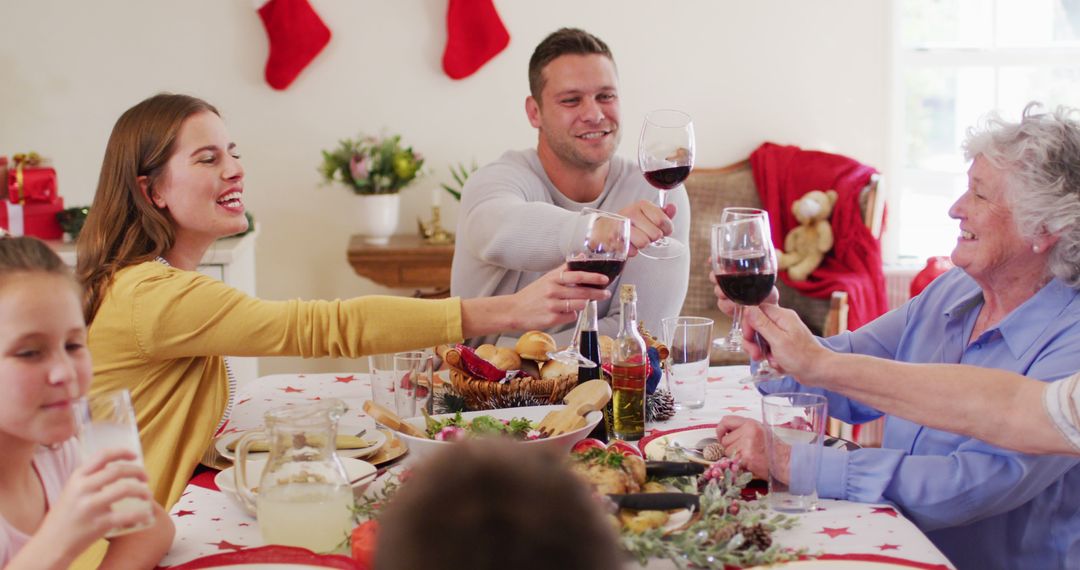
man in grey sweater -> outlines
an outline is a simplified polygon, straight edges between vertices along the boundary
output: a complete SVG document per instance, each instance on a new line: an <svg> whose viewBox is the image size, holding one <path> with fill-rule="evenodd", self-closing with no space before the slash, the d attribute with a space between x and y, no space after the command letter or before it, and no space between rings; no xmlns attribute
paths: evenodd
<svg viewBox="0 0 1080 570"><path fill-rule="evenodd" d="M536 150L511 151L471 175L462 193L450 294L466 298L507 294L519 290L565 261L570 233L581 209L589 207L617 213L632 219L631 255L621 276L608 286L611 291L621 283L634 283L638 289L638 318L658 336L661 318L678 315L687 290L690 255L660 261L636 255L638 249L667 234L688 244L690 212L686 191L680 186L669 193L666 208L656 206L657 190L647 183L635 163L614 155L620 139L618 77L611 52L601 40L581 30L564 28L553 33L539 44L529 62L530 95L525 99L528 121L539 131ZM600 334L615 335L619 322L619 306L609 298L598 303ZM571 341L572 324L550 331L562 347ZM513 338L483 337L469 340L473 346L486 342L510 344Z"/></svg>

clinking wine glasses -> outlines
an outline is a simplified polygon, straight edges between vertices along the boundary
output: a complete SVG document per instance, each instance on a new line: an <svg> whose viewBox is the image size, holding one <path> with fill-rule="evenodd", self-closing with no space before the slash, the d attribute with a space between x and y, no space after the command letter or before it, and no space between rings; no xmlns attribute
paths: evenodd
<svg viewBox="0 0 1080 570"><path fill-rule="evenodd" d="M665 208L667 192L683 183L693 169L695 142L693 125L689 115L680 111L664 109L650 112L645 119L639 140L638 155L639 165L647 181L658 190L658 205ZM687 252L687 246L678 240L670 237L662 237L639 251L641 255L654 259L669 259L679 257Z"/></svg>
<svg viewBox="0 0 1080 570"><path fill-rule="evenodd" d="M775 283L777 267L775 251L772 244L768 214L761 210L759 214L740 216L732 215L728 222L712 225L712 266L717 282L724 294L736 304L732 327L732 333L724 347L728 350L741 350L741 323L744 306L760 304L768 297ZM767 360L762 360L753 376L744 381L758 381L775 377L775 373L768 364ZM759 345L767 355L769 349L762 338L757 338ZM733 339L738 339L738 348L733 348Z"/></svg>
<svg viewBox="0 0 1080 570"><path fill-rule="evenodd" d="M609 285L621 274L628 255L630 243L630 220L620 215L589 208L584 208L575 223L567 249L566 259L569 270L603 274L609 278ZM561 351L550 353L550 357L564 362L575 363L580 367L591 368L599 366L580 353L576 346L581 333L582 323L582 312L578 312L578 320L569 346ZM595 314L595 301L587 301L593 304L592 310Z"/></svg>

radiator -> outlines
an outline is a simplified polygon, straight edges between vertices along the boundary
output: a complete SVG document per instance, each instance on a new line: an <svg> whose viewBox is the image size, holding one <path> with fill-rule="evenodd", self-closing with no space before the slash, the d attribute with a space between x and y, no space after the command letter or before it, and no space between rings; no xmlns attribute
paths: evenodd
<svg viewBox="0 0 1080 570"><path fill-rule="evenodd" d="M906 302L909 298L910 285L913 278L922 268L915 266L886 266L884 269L888 306L888 310L893 310Z"/></svg>

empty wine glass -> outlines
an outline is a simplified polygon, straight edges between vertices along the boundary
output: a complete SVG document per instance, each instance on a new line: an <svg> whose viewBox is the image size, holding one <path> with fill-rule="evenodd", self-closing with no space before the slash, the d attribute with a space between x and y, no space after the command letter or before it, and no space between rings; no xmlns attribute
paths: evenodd
<svg viewBox="0 0 1080 570"><path fill-rule="evenodd" d="M665 208L667 192L679 186L688 177L693 166L695 142L693 125L689 115L680 111L664 109L650 112L646 116L639 140L638 155L639 165L647 181L658 190L658 205ZM687 246L675 238L664 236L638 251L645 257L656 259L669 259L679 257L687 252Z"/></svg>
<svg viewBox="0 0 1080 570"><path fill-rule="evenodd" d="M608 277L609 285L621 274L629 252L630 240L630 219L623 216L586 207L581 212L574 226L568 246L566 257L568 269L602 274ZM570 345L561 351L549 353L548 357L586 368L593 368L599 365L580 353L576 345L583 325L580 310ZM583 284L582 286L597 288L605 288L605 286ZM596 304L592 299L588 303Z"/></svg>
<svg viewBox="0 0 1080 570"><path fill-rule="evenodd" d="M733 319L732 326L726 338L718 338L713 341L714 347L720 350L739 353L742 349L742 331L741 326L742 306L737 306ZM742 219L764 216L767 220L768 215L766 211L758 208L740 207L725 207L721 213L720 224ZM715 241L713 245L713 258L716 258ZM713 238L715 239L716 226L713 226ZM766 221L766 226L770 225Z"/></svg>
<svg viewBox="0 0 1080 570"><path fill-rule="evenodd" d="M741 330L743 306L760 304L768 297L775 283L777 268L776 256L772 243L768 214L743 217L712 226L712 267L718 284L726 296L736 304L732 328ZM753 375L742 382L759 381L775 377L775 372L764 357ZM767 356L768 346L761 337L757 336L758 345Z"/></svg>

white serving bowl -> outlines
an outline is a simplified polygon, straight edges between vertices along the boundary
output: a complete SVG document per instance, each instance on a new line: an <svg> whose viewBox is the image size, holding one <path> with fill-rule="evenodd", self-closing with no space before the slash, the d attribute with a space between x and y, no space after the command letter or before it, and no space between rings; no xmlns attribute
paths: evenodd
<svg viewBox="0 0 1080 570"><path fill-rule="evenodd" d="M558 436L535 440L520 441L520 445L539 451L544 451L567 455L576 442L586 437L590 432L603 418L602 411L593 411L586 416L586 427ZM537 424L550 412L564 408L562 404L486 410L462 413L462 417L467 420L486 415L505 420L509 420L513 418L524 417ZM414 437L397 431L397 436L407 443L410 456L415 460L423 459L438 450L456 443ZM426 420L422 416L402 420L423 431L426 429ZM440 414L431 417L438 420L452 417L456 414Z"/></svg>

